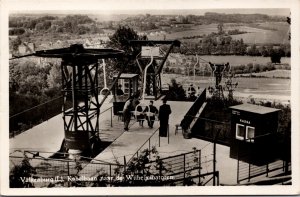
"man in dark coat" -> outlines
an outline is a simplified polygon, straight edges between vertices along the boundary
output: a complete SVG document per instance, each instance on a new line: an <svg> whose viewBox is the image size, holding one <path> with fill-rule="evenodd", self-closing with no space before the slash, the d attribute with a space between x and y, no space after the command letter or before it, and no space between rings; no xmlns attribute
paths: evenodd
<svg viewBox="0 0 300 197"><path fill-rule="evenodd" d="M159 110L158 119L160 120L160 124L159 133L161 137L167 137L168 126L169 116L171 114L171 110L170 105L166 104L167 100L165 99L163 99L163 105L160 106Z"/></svg>
<svg viewBox="0 0 300 197"><path fill-rule="evenodd" d="M128 131L130 129L128 128L131 118L131 111L133 108L133 99L131 96L126 102L124 106L123 111L124 127L124 131Z"/></svg>

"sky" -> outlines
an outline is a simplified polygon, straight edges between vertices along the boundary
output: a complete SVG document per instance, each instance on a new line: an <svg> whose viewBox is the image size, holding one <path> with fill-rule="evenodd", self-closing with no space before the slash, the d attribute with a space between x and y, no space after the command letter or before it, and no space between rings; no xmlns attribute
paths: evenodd
<svg viewBox="0 0 300 197"><path fill-rule="evenodd" d="M285 16L289 15L289 9L283 9L286 8L292 8L294 0L253 0L249 1L241 0L21 0L2 0L6 3L5 7L12 13L22 11L34 13L35 12L49 12L72 13L78 13L87 11L104 14L142 14L146 13L155 14L188 14L203 15L206 11L211 11L223 13L241 13L251 14L256 13L272 15L278 15Z"/></svg>

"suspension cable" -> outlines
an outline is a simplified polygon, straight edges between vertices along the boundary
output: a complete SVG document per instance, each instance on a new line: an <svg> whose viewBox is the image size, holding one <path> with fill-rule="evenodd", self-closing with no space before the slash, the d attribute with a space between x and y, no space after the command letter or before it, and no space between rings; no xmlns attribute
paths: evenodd
<svg viewBox="0 0 300 197"><path fill-rule="evenodd" d="M58 99L62 98L64 96L60 96L56 98L55 98L40 104L25 110L21 112L15 114L9 117L10 118L12 118L26 112L36 108L44 105Z"/></svg>

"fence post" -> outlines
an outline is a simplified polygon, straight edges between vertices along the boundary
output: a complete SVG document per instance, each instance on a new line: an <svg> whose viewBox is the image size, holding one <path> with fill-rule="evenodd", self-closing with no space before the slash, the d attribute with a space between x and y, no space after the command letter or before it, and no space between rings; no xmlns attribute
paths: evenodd
<svg viewBox="0 0 300 197"><path fill-rule="evenodd" d="M239 178L239 158L240 160L239 155L239 142L238 140L237 153L237 183L239 184L240 183Z"/></svg>
<svg viewBox="0 0 300 197"><path fill-rule="evenodd" d="M186 158L184 153L183 158L184 162L183 160L184 166L184 180L186 175L185 168L185 162Z"/></svg>
<svg viewBox="0 0 300 197"><path fill-rule="evenodd" d="M168 138L168 145L169 143L169 123L168 126L168 134L167 132Z"/></svg>
<svg viewBox="0 0 300 197"><path fill-rule="evenodd" d="M213 149L213 173L217 172L216 171L216 140L214 140ZM215 175L213 178L213 186L215 186Z"/></svg>
<svg viewBox="0 0 300 197"><path fill-rule="evenodd" d="M110 186L112 186L112 181L111 168L111 164L109 164L109 168L110 174L109 173L110 178L109 176L110 180Z"/></svg>
<svg viewBox="0 0 300 197"><path fill-rule="evenodd" d="M111 106L111 127L113 127L112 117L113 115L113 111Z"/></svg>
<svg viewBox="0 0 300 197"><path fill-rule="evenodd" d="M70 182L68 180L69 175L70 176L69 162L68 160L67 162L67 173L68 177L67 176L68 187L70 187Z"/></svg>
<svg viewBox="0 0 300 197"><path fill-rule="evenodd" d="M126 181L126 157L124 155L124 181Z"/></svg>
<svg viewBox="0 0 300 197"><path fill-rule="evenodd" d="M217 186L219 186L219 171L216 171L217 179Z"/></svg>
<svg viewBox="0 0 300 197"><path fill-rule="evenodd" d="M151 148L151 140L150 142L151 138L149 138L149 152Z"/></svg>
<svg viewBox="0 0 300 197"><path fill-rule="evenodd" d="M268 177L269 169L269 163L267 163L266 166L266 173L267 171L266 176L267 177Z"/></svg>
<svg viewBox="0 0 300 197"><path fill-rule="evenodd" d="M160 146L160 133L159 135L159 148Z"/></svg>
<svg viewBox="0 0 300 197"><path fill-rule="evenodd" d="M249 165L248 169L249 167L248 172L248 182L250 182L251 170L251 166L250 161L248 167Z"/></svg>
<svg viewBox="0 0 300 197"><path fill-rule="evenodd" d="M201 150L199 150L199 186L201 182Z"/></svg>

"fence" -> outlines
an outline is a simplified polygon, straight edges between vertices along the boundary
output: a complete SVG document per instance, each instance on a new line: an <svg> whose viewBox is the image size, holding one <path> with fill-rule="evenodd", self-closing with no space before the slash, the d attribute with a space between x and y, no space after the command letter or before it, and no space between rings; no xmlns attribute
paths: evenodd
<svg viewBox="0 0 300 197"><path fill-rule="evenodd" d="M154 131L154 132L138 149L130 158L131 159L126 159L126 156L124 156L124 163L130 163L133 159L135 157L139 157L139 154L145 150L146 149L151 150L153 146L154 147L160 147L161 145L161 138L159 134L159 128ZM169 127L168 125L167 137L167 141L168 145L170 143L169 132Z"/></svg>
<svg viewBox="0 0 300 197"><path fill-rule="evenodd" d="M276 150L281 146L275 143L275 145L266 147L264 146L260 146L260 152L254 148L258 146L252 143L251 142L254 138L250 139L250 144L249 148L245 150L243 148L243 154L238 147L237 169L237 182L238 184L244 181L248 181L249 182L253 179L259 177L269 177L281 175L286 175L291 173L291 164L290 160L283 160L279 158L286 158L277 153L280 151ZM268 134L255 137L255 138L261 138L271 136ZM282 154L287 154L283 152Z"/></svg>
<svg viewBox="0 0 300 197"><path fill-rule="evenodd" d="M9 118L9 122L10 138L15 136L27 130L32 127L49 119L61 113L63 100L63 96L56 98L40 105L38 105L28 110L23 111L23 112L13 115ZM110 120L111 128L113 125L112 117L113 115L113 107L109 107L100 113L100 115L109 110L111 110L111 116ZM71 103L67 103L67 108L71 108Z"/></svg>
<svg viewBox="0 0 300 197"><path fill-rule="evenodd" d="M10 137L14 137L14 136L19 134L35 125L36 125L53 117L60 113L61 113L63 100L62 96L57 98L56 98L44 103L24 111L16 114L9 117L9 123ZM68 106L71 107L71 105Z"/></svg>
<svg viewBox="0 0 300 197"><path fill-rule="evenodd" d="M183 120L181 122L181 127L185 130L187 130L192 122L193 122L194 118L199 111L204 102L205 102L206 98L206 89L204 89L200 96L199 96L191 107L185 115Z"/></svg>
<svg viewBox="0 0 300 197"><path fill-rule="evenodd" d="M218 139L217 137L216 142L220 144L229 146L230 145L231 135L230 133L231 129L231 123L229 122L224 122L202 117L196 117L194 118L198 118L196 122L194 127L191 129L193 136L204 140L212 142L214 141L214 137L218 134Z"/></svg>
<svg viewBox="0 0 300 197"><path fill-rule="evenodd" d="M74 187L87 186L122 186L121 181L126 179L127 175L127 166L118 164L102 162L91 158L83 158L75 160L65 159L43 158L39 158L37 154L32 154L31 157L26 156L31 166L36 170L30 177L30 181L34 182L34 187L55 187L60 186L67 187L76 186ZM202 150L196 150L189 152L156 160L146 163L147 166L151 165L156 166L159 162L158 177L170 177L170 179L162 180L159 185L219 185L219 172L214 170L213 165L214 160L211 154L207 156L202 155ZM23 156L10 156L10 168L12 177L17 175L20 179L20 173L13 172L13 168L16 166L21 164L25 157ZM19 167L14 170L19 169L24 173L24 169ZM151 186L151 183L146 183L146 185ZM134 186L140 183L135 183L131 186ZM23 175L25 176L29 179L29 175ZM126 184L133 184L131 183L125 183ZM146 176L149 174L143 174ZM132 173L137 173L133 171Z"/></svg>
<svg viewBox="0 0 300 197"><path fill-rule="evenodd" d="M177 155L164 158L161 159L161 162L168 171L165 175L173 178L168 182L176 183L182 185L202 185L202 186L210 184L213 185L218 185L219 181L219 175L217 171L213 171L212 165L214 161L213 158L203 160L201 150L195 150L190 152ZM210 172L206 172L202 173L203 165L205 164L211 164ZM216 184L214 179L216 178L217 182ZM214 180L213 183L210 182Z"/></svg>
<svg viewBox="0 0 300 197"><path fill-rule="evenodd" d="M28 176L30 182L33 182L35 187L51 187L51 185L56 186L58 185L66 187L75 186L79 186L84 183L86 186L90 183L97 182L97 181L101 182L100 178L107 177L107 183L111 184L113 180L109 178L114 176L119 169L124 169L124 166L122 165L111 163L106 163L99 161L94 160L91 158L83 158L76 160L65 159L43 158L34 157L34 156L32 157L26 157L28 161L35 171L30 178ZM20 174L12 171L16 165L20 165L24 161L25 157L17 156L9 156L10 164L11 176L14 172L18 175ZM90 176L92 172L97 172L97 175Z"/></svg>

